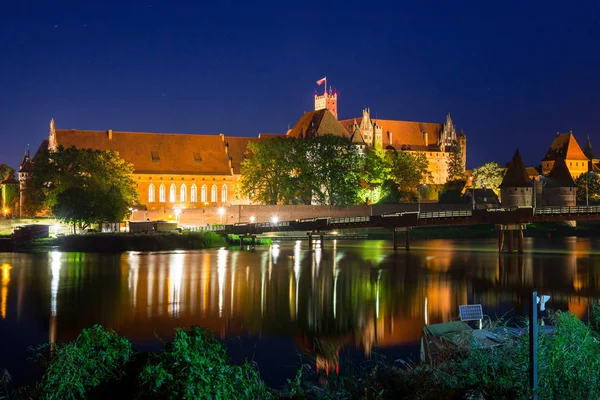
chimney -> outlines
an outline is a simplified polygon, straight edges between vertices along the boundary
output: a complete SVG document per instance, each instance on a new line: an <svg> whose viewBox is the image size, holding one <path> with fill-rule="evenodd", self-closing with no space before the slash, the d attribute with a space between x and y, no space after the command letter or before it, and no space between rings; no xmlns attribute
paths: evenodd
<svg viewBox="0 0 600 400"><path fill-rule="evenodd" d="M391 131L388 131L388 139L390 144L392 144L393 135Z"/></svg>
<svg viewBox="0 0 600 400"><path fill-rule="evenodd" d="M427 148L428 144L428 134L427 132L423 132L425 145Z"/></svg>
<svg viewBox="0 0 600 400"><path fill-rule="evenodd" d="M112 129L109 129L108 132L108 139L111 140L113 139L113 133Z"/></svg>

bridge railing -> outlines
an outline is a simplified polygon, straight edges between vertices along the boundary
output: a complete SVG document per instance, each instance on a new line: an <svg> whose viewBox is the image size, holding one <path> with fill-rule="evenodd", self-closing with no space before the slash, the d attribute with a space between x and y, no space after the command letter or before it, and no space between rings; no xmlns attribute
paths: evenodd
<svg viewBox="0 0 600 400"><path fill-rule="evenodd" d="M453 210L449 211L443 211L427 212L423 212L419 213L418 218L421 219L449 218L460 217L468 217L472 216L472 210Z"/></svg>
<svg viewBox="0 0 600 400"><path fill-rule="evenodd" d="M204 225L200 226L182 226L183 228L193 232L202 231L221 231L225 230L226 225Z"/></svg>
<svg viewBox="0 0 600 400"><path fill-rule="evenodd" d="M539 207L534 210L535 215L563 214L577 214L596 213L600 213L600 206L571 206L569 207Z"/></svg>
<svg viewBox="0 0 600 400"><path fill-rule="evenodd" d="M356 217L341 217L329 218L328 220L328 224L337 224L352 223L369 222L371 217L367 216L358 216Z"/></svg>

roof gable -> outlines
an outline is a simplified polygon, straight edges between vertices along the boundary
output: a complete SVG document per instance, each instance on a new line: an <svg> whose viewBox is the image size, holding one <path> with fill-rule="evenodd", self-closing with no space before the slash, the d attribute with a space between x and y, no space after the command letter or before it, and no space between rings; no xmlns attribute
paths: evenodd
<svg viewBox="0 0 600 400"><path fill-rule="evenodd" d="M329 110L325 109L306 113L302 116L291 130L287 133L287 137L291 137L303 139L310 139L319 136L328 135L326 134L343 137L349 139L348 133L346 130Z"/></svg>
<svg viewBox="0 0 600 400"><path fill-rule="evenodd" d="M558 158L563 158L569 160L588 160L588 158L581 149L574 136L572 133L566 133L560 134L559 132L554 139L551 146L542 161L550 161L555 160Z"/></svg>
<svg viewBox="0 0 600 400"><path fill-rule="evenodd" d="M510 187L528 187L533 186L528 175L519 151L518 149L517 149L509 165L505 174L502 182L499 188Z"/></svg>

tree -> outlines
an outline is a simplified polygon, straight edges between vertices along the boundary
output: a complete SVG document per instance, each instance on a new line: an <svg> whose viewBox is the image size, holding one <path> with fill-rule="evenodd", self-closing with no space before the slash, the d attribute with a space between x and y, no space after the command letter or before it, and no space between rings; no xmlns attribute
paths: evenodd
<svg viewBox="0 0 600 400"><path fill-rule="evenodd" d="M0 182L15 173L15 170L11 167L5 164L0 164Z"/></svg>
<svg viewBox="0 0 600 400"><path fill-rule="evenodd" d="M307 162L301 164L299 177L304 186L311 188L313 201L323 204L338 205L355 204L359 201L360 177L364 158L359 154L357 146L349 142L344 138L332 135L324 135L305 141L305 154L304 158Z"/></svg>
<svg viewBox="0 0 600 400"><path fill-rule="evenodd" d="M579 176L579 177L575 179L576 191L576 199L578 204L594 203L600 201L600 175L592 172L588 172Z"/></svg>
<svg viewBox="0 0 600 400"><path fill-rule="evenodd" d="M27 214L35 214L44 210L49 210L59 219L82 229L94 223L123 221L130 213L129 208L137 202L137 194L136 185L132 178L133 166L120 158L117 152L59 147L55 153L45 150L37 153L33 160L31 177L25 186L26 210Z"/></svg>
<svg viewBox="0 0 600 400"><path fill-rule="evenodd" d="M249 142L247 149L248 157L242 163L241 170L240 189L241 193L249 197L254 202L271 205L289 203L295 195L294 184L297 179L296 175L297 153L297 140L289 138L273 138L260 142Z"/></svg>
<svg viewBox="0 0 600 400"><path fill-rule="evenodd" d="M450 148L450 154L449 159L447 163L448 169L448 181L462 181L466 180L466 175L463 161L461 145L457 142L455 140Z"/></svg>
<svg viewBox="0 0 600 400"><path fill-rule="evenodd" d="M430 179L430 173L428 169L428 161L424 153L418 152L414 153L393 151L388 151L387 157L390 168L390 179L396 186L401 195L401 199L409 199L414 201L417 195L417 191L420 184L424 183Z"/></svg>
<svg viewBox="0 0 600 400"><path fill-rule="evenodd" d="M499 166L496 162L490 162L485 164L480 167L473 169L472 173L473 179L473 187L478 188L486 188L494 190L497 190L501 183L503 179L504 175L504 169Z"/></svg>
<svg viewBox="0 0 600 400"><path fill-rule="evenodd" d="M362 183L360 193L361 199L365 202L378 203L384 194L383 185L389 178L391 170L391 167L385 150L381 146L377 145L375 148L367 147L365 150L365 156L363 170L361 176Z"/></svg>

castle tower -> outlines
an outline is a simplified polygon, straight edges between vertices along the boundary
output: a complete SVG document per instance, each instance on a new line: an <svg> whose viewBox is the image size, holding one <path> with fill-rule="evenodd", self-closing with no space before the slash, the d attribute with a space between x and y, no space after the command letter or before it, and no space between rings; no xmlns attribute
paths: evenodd
<svg viewBox="0 0 600 400"><path fill-rule="evenodd" d="M323 95L319 95L315 94L315 99L314 97L315 105L315 111L327 109L338 119L337 106L337 93L332 91L330 86L328 93L327 90L327 86L326 77L316 82L318 85L325 84L325 89Z"/></svg>
<svg viewBox="0 0 600 400"><path fill-rule="evenodd" d="M19 203L20 217L24 217L23 207L26 201L25 196L25 187L27 183L31 176L32 169L29 146L20 164L18 173L19 181Z"/></svg>
<svg viewBox="0 0 600 400"><path fill-rule="evenodd" d="M451 118L450 113L447 114L445 125L444 123L443 130L441 134L440 141L440 146L445 147L443 148L454 146L454 142L457 140L456 129Z"/></svg>

